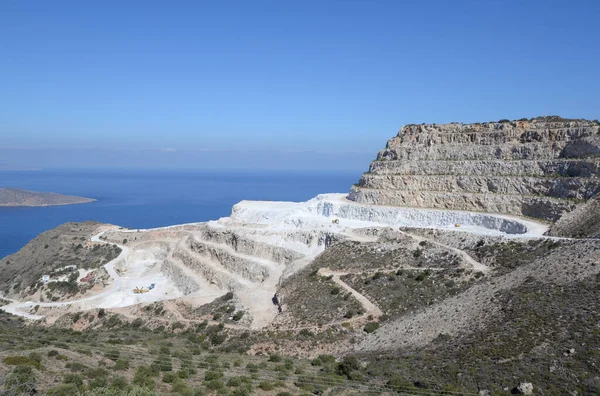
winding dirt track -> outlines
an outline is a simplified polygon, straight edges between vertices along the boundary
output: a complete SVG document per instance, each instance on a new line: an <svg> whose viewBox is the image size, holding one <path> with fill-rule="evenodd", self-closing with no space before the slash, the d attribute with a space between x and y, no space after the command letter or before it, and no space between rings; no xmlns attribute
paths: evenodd
<svg viewBox="0 0 600 396"><path fill-rule="evenodd" d="M340 276L348 274L343 272L338 272L332 271L327 268L320 268L318 272L320 276L332 276L332 280L341 287L352 294L358 301L362 304L366 311L365 315L368 316L370 315L378 317L384 314L375 304L373 304L370 300L360 293L341 280Z"/></svg>
<svg viewBox="0 0 600 396"><path fill-rule="evenodd" d="M485 273L490 272L491 268L477 261L464 251L445 244L443 244L432 239L416 235L403 231L399 231L400 233L410 237L420 242L424 241L452 251L461 256L466 262L472 266L474 270L479 271Z"/></svg>

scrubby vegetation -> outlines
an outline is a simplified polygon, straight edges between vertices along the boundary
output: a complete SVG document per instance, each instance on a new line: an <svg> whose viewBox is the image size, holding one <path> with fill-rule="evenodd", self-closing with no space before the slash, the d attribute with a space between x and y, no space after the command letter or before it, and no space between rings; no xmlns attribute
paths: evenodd
<svg viewBox="0 0 600 396"><path fill-rule="evenodd" d="M484 243L482 239L471 251L473 256L478 260L496 269L499 274L506 273L518 267L532 262L533 260L541 258L549 254L561 245L561 241L546 239L538 239L534 240L524 241L513 240L497 243Z"/></svg>
<svg viewBox="0 0 600 396"><path fill-rule="evenodd" d="M600 300L597 296L600 289L600 275L573 283L567 286L542 284L530 279L521 287L498 296L504 309L494 322L474 333L459 337L439 336L429 348L359 357L370 362L366 371L375 378L390 378L388 384L415 385L430 387L441 384L446 384L455 390L484 388L501 395L504 388L512 389L520 382L526 380L535 384L535 394L564 395L576 390L577 394L588 395L600 393L600 369L597 363L600 356L600 334L597 327L600 322Z"/></svg>
<svg viewBox="0 0 600 396"><path fill-rule="evenodd" d="M450 269L438 271L426 270L412 270L400 269L392 272L377 272L373 275L367 274L345 275L341 279L345 282L375 303L388 317L395 318L431 305L448 297L456 295L476 282L473 271L461 269Z"/></svg>
<svg viewBox="0 0 600 396"><path fill-rule="evenodd" d="M97 230L99 223L90 222L67 223L39 235L18 252L0 260L0 289L6 296L27 296L40 291L47 299L52 300L54 294L73 294L79 290L75 281L79 275L78 268L97 269L120 254L120 249L116 245L104 244L93 244L86 243ZM40 281L43 274L51 275L55 279L60 279L61 276L72 277L67 280L49 283L45 285Z"/></svg>
<svg viewBox="0 0 600 396"><path fill-rule="evenodd" d="M206 394L216 391L220 394L247 395L258 389L297 394L316 389L326 389L342 382L344 377L337 373L335 358L329 362L333 367L325 372L305 360L289 358L274 354L267 356L251 356L244 354L247 349L240 341L247 337L227 330L222 326L201 325L180 334L161 331L149 331L142 328L132 329L129 325L113 329L110 333L92 330L81 332L50 327L27 326L20 320L0 312L0 354L2 361L0 372L8 375L0 390L27 389L54 395L70 395L80 392L92 395L114 395L117 390L129 395L141 395L162 394L172 392L185 395ZM223 342L214 343L214 335L223 335ZM61 383L53 384L50 378L61 378Z"/></svg>
<svg viewBox="0 0 600 396"><path fill-rule="evenodd" d="M318 274L318 269L311 265L290 277L282 288L281 292L284 296L285 311L277 319L278 323L292 323L299 327L312 324L321 325L344 320L363 313L363 307L350 293L341 291L333 281L331 277L325 277Z"/></svg>

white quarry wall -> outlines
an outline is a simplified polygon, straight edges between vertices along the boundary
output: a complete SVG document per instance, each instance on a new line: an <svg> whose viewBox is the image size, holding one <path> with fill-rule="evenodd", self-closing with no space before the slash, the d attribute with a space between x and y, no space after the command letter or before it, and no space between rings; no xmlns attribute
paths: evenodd
<svg viewBox="0 0 600 396"><path fill-rule="evenodd" d="M357 228L379 226L442 228L443 227L452 227L456 224L463 226L473 226L500 233L516 235L533 234L540 237L546 229L544 225L509 216L465 211L426 209L362 204L350 201L345 198L345 194L322 194L304 203L243 201L234 206L230 220L246 223L264 224L270 228L320 228L331 225L333 218L345 219L342 224L344 227Z"/></svg>

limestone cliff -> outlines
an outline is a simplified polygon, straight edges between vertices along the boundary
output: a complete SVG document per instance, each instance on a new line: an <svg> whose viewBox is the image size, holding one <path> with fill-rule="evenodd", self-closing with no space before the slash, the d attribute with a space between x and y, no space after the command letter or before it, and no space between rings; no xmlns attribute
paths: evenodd
<svg viewBox="0 0 600 396"><path fill-rule="evenodd" d="M577 204L586 201L600 191L600 122L584 120L568 120L553 116L527 120L466 124L455 123L440 125L433 124L405 125L371 164L369 170L351 190L348 198L359 203L492 212L528 216L556 222L561 215L574 209Z"/></svg>

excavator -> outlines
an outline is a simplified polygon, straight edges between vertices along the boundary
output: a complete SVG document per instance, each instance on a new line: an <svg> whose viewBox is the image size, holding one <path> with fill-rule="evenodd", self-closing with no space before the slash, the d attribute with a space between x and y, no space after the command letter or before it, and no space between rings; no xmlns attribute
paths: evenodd
<svg viewBox="0 0 600 396"><path fill-rule="evenodd" d="M150 291L148 288L141 288L137 287L133 289L133 293L138 294L146 293Z"/></svg>

